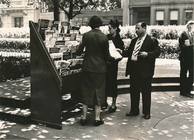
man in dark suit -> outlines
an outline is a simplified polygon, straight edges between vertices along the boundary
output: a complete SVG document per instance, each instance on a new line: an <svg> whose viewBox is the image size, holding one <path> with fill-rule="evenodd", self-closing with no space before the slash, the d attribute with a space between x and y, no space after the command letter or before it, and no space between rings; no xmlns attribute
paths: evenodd
<svg viewBox="0 0 194 140"><path fill-rule="evenodd" d="M130 112L125 115L128 116L137 116L139 113L140 91L142 94L143 109L144 119L150 119L151 98L151 84L154 73L155 64L155 60L160 54L160 49L158 43L158 42L155 38L151 38L146 32L146 27L147 27L146 23L142 22L138 22L140 23L137 23L135 29L137 36L137 37L132 40L129 48L126 52L127 57L128 55L128 60L126 70L126 76L130 74L130 90L131 104L131 108Z"/></svg>
<svg viewBox="0 0 194 140"><path fill-rule="evenodd" d="M186 26L187 27L187 31L185 31L180 35L179 40L180 54L179 58L180 62L180 95L183 96L193 98L193 95L191 93L193 82L193 56L194 38L194 33L192 31L192 27L194 30L194 21L189 21ZM187 75L188 72L188 77Z"/></svg>

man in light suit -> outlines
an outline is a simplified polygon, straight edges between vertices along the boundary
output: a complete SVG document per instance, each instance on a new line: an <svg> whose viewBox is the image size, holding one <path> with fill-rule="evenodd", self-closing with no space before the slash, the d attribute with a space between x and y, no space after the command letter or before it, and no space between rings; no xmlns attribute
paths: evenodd
<svg viewBox="0 0 194 140"><path fill-rule="evenodd" d="M193 63L194 57L193 53L194 47L194 31L193 33L194 27L194 21L188 21L187 25L186 23L187 31L183 31L180 36L179 38L180 56L179 54L180 66L180 95L183 96L192 98L194 97L193 94L191 94L193 82Z"/></svg>
<svg viewBox="0 0 194 140"><path fill-rule="evenodd" d="M151 37L146 33L146 29L147 25L143 22L140 22L136 24L135 29L137 36L137 37L132 40L129 49L127 50L125 55L129 56L128 57L128 60L126 70L126 76L130 74L130 90L131 104L131 108L130 112L125 115L128 116L135 116L139 115L139 111L140 91L142 94L143 109L144 119L150 119L151 97L151 84L154 73L155 65L155 60L160 54L160 48L156 39Z"/></svg>

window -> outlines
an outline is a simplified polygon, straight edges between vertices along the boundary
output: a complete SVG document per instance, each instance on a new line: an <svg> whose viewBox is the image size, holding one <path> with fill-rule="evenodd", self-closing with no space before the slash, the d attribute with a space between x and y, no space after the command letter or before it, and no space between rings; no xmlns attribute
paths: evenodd
<svg viewBox="0 0 194 140"><path fill-rule="evenodd" d="M34 1L32 0L28 0L28 5L33 5Z"/></svg>
<svg viewBox="0 0 194 140"><path fill-rule="evenodd" d="M20 27L18 28L23 27L23 17L14 17L14 27Z"/></svg>
<svg viewBox="0 0 194 140"><path fill-rule="evenodd" d="M185 24L190 20L192 20L193 14L193 10L192 9L190 10L185 10Z"/></svg>
<svg viewBox="0 0 194 140"><path fill-rule="evenodd" d="M22 5L22 1L18 0L16 0L11 3L16 6L17 4L17 6Z"/></svg>
<svg viewBox="0 0 194 140"><path fill-rule="evenodd" d="M160 25L164 25L164 11L156 11L156 24Z"/></svg>
<svg viewBox="0 0 194 140"><path fill-rule="evenodd" d="M177 25L178 23L178 10L171 10L170 13L170 25Z"/></svg>

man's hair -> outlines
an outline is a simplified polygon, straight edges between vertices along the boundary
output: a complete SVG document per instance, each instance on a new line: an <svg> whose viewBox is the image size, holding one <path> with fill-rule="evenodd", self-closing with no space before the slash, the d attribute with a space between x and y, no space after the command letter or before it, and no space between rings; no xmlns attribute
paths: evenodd
<svg viewBox="0 0 194 140"><path fill-rule="evenodd" d="M102 20L97 16L92 16L90 19L90 20L88 25L93 29L97 28L101 26L102 26Z"/></svg>
<svg viewBox="0 0 194 140"><path fill-rule="evenodd" d="M140 22L141 26L141 27L146 29L147 28L147 24L145 22Z"/></svg>

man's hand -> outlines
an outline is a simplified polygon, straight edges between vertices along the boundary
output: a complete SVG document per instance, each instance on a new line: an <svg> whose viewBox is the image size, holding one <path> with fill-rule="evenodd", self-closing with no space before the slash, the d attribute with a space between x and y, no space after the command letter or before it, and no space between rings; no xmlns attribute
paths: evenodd
<svg viewBox="0 0 194 140"><path fill-rule="evenodd" d="M148 53L144 51L143 52L139 52L138 55L140 57L144 58L148 56Z"/></svg>

